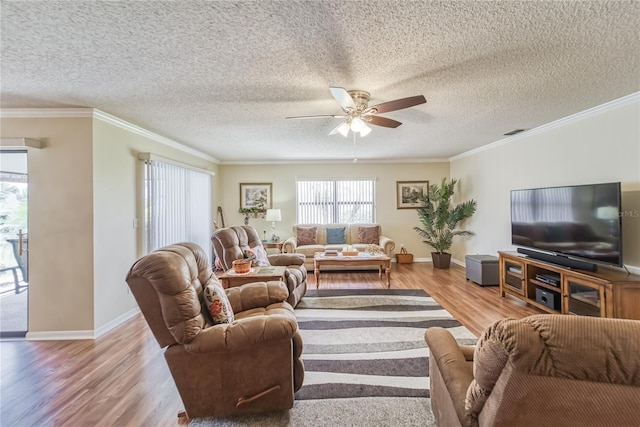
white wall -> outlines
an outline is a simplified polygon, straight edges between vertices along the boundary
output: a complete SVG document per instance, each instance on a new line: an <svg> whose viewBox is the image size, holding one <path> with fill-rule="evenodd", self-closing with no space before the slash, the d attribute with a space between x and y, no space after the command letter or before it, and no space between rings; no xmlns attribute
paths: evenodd
<svg viewBox="0 0 640 427"><path fill-rule="evenodd" d="M89 338L136 307L135 301L128 292L125 281L128 270L142 251L138 235L140 229L133 229L133 218L141 216L138 210L140 163L136 153L148 151L202 168L216 171L217 165L194 155L190 155L129 130L93 118L89 109L78 114L84 117L26 118L1 118L0 123L1 137L25 137L45 140L44 149L29 149L29 318L27 338L40 339L65 338Z"/></svg>
<svg viewBox="0 0 640 427"><path fill-rule="evenodd" d="M440 182L442 178L449 176L449 162L425 163L350 163L263 165L220 165L220 205L222 206L227 226L242 224L244 217L237 212L240 206L239 183L260 183L271 182L273 186L273 207L282 209L282 221L276 225L276 234L284 239L292 235L291 226L296 223L295 190L295 177L312 177L316 178L335 177L376 177L377 222L381 224L383 234L393 239L396 243L396 250L403 243L417 258L430 258L431 248L423 243L412 227L420 225L415 209L396 209L396 181L427 180L431 182ZM261 219L250 218L250 224L254 226L262 237L264 229L270 237L271 224Z"/></svg>
<svg viewBox="0 0 640 427"><path fill-rule="evenodd" d="M456 196L461 200L473 198L478 201L478 212L464 224L478 234L474 237L454 244L453 257L463 261L466 254L484 253L493 254L503 250L516 250L511 244L510 227L510 190L514 189L620 181L622 186L622 209L630 215L623 217L623 243L624 263L632 267L640 267L640 150L640 96L635 94L532 131L530 135L524 134L475 152L453 158L451 162L451 176L460 179L462 184Z"/></svg>
<svg viewBox="0 0 640 427"><path fill-rule="evenodd" d="M14 137L45 138L45 147L41 149L30 149L28 155L29 189L29 309L28 327L30 332L53 331L85 331L93 329L93 213L91 118L4 118L0 121L2 137Z"/></svg>
<svg viewBox="0 0 640 427"><path fill-rule="evenodd" d="M126 274L136 259L143 254L142 235L143 216L140 202L144 198L140 183L143 176L142 162L137 157L138 152L149 152L197 167L216 172L217 165L207 160L183 152L102 120L93 119L93 177L94 259L94 326L96 330L137 307L125 281ZM133 228L133 220L138 218L139 228ZM212 177L212 188L216 188L216 177Z"/></svg>

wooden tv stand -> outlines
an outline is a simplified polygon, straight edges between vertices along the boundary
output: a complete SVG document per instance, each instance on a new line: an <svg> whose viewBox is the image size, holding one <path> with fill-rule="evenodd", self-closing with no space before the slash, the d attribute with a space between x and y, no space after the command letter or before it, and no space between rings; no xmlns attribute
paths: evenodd
<svg viewBox="0 0 640 427"><path fill-rule="evenodd" d="M640 276L618 271L605 267L600 267L598 272L588 272L580 270L574 270L528 257L514 252L499 252L500 290L500 297L511 295L547 312L640 320Z"/></svg>

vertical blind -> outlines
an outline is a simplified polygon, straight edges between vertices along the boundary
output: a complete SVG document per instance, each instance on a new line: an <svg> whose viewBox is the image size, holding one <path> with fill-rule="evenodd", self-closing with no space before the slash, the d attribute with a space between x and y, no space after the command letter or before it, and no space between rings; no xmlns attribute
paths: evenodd
<svg viewBox="0 0 640 427"><path fill-rule="evenodd" d="M297 210L297 223L319 223L323 224L334 223L375 223L375 178L355 178L343 179L339 178L327 179L314 179L298 178L296 182Z"/></svg>
<svg viewBox="0 0 640 427"><path fill-rule="evenodd" d="M145 163L144 173L145 189L144 195L145 199L145 252L147 253L167 245L182 242L193 242L202 247L210 259L211 213L211 174L157 160L147 159Z"/></svg>

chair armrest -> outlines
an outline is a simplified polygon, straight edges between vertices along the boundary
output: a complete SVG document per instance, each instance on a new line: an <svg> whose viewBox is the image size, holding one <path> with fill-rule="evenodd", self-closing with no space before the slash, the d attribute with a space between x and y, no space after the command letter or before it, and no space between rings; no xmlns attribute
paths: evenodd
<svg viewBox="0 0 640 427"><path fill-rule="evenodd" d="M283 244L283 252L286 253L291 253L291 254L295 253L295 252L297 245L297 241L296 237L288 237Z"/></svg>
<svg viewBox="0 0 640 427"><path fill-rule="evenodd" d="M430 356L429 363L435 363L441 375L456 412L461 423L468 417L465 408L465 401L468 389L473 379L473 372L472 367L465 355L468 349L463 350L450 332L443 328L437 327L427 328L425 335L425 339L430 350Z"/></svg>
<svg viewBox="0 0 640 427"><path fill-rule="evenodd" d="M268 282L255 282L236 287L225 289L225 292L228 298L234 313L237 313L255 308L266 307L272 304L284 301L288 298L289 293L286 286L283 282L274 281Z"/></svg>
<svg viewBox="0 0 640 427"><path fill-rule="evenodd" d="M395 249L395 242L391 239L389 237L383 236L379 236L379 246L381 246L382 247L384 252L387 256L391 256L392 251Z"/></svg>
<svg viewBox="0 0 640 427"><path fill-rule="evenodd" d="M474 358L474 353L476 348L475 346L463 345L459 345L460 348L465 358L468 362L473 362Z"/></svg>
<svg viewBox="0 0 640 427"><path fill-rule="evenodd" d="M241 319L229 324L220 324L209 327L198 334L193 341L184 345L185 350L194 353L218 352L250 350L257 346L265 343L292 339L298 330L298 326L295 316L286 302L270 306L263 315L257 315Z"/></svg>
<svg viewBox="0 0 640 427"><path fill-rule="evenodd" d="M304 254L286 253L282 254L272 254L267 257L271 265L276 266L302 265L303 265L306 258Z"/></svg>

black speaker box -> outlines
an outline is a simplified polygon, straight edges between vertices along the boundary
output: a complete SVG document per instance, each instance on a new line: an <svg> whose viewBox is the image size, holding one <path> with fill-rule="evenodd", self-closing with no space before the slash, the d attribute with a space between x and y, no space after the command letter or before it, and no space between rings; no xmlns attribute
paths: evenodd
<svg viewBox="0 0 640 427"><path fill-rule="evenodd" d="M561 307L561 297L560 293L547 290L540 288L536 288L536 301L541 304L556 311L560 311Z"/></svg>

